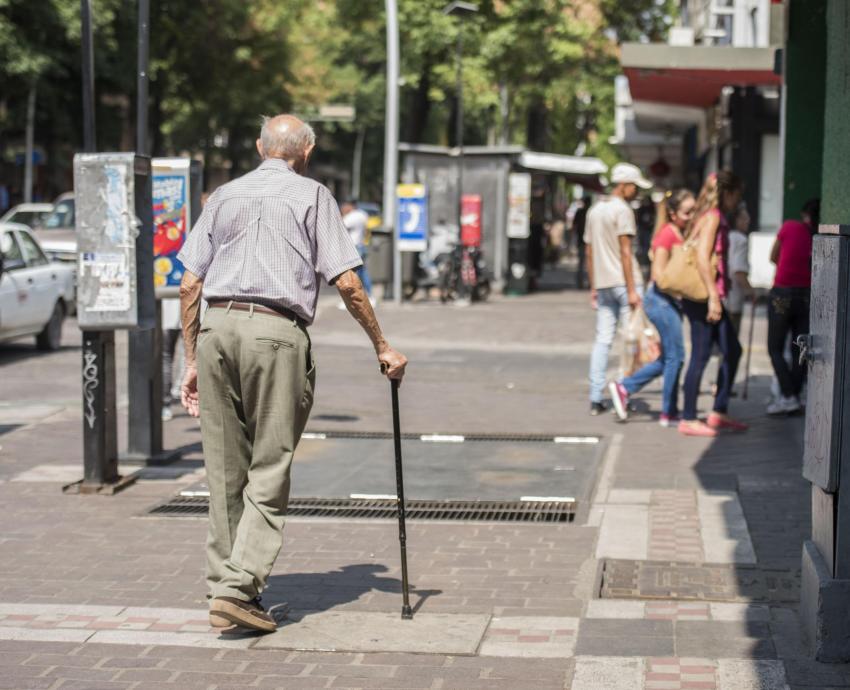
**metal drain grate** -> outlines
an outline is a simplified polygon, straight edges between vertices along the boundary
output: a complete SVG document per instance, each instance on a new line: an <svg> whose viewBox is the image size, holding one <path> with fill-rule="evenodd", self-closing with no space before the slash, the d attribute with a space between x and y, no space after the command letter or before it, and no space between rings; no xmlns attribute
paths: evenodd
<svg viewBox="0 0 850 690"><path fill-rule="evenodd" d="M411 520L516 522L533 523L571 523L575 515L575 501L449 501L407 500L406 505L406 516ZM393 499L364 499L292 498L287 513L291 517L354 519L395 519L397 514L397 501ZM161 517L199 517L208 514L208 498L201 496L178 496L149 510L146 515Z"/></svg>
<svg viewBox="0 0 850 690"><path fill-rule="evenodd" d="M766 568L754 565L740 564L718 564L662 561L638 561L607 559L603 561L599 596L603 599L623 599L774 603L799 602L800 572Z"/></svg>
<svg viewBox="0 0 850 690"><path fill-rule="evenodd" d="M402 440L411 441L454 442L546 443L595 444L600 443L600 437L596 436L552 434L500 434L496 433L474 434L434 433L430 434L410 433L402 433ZM305 440L392 440L392 433L386 432L352 431L308 431L301 436Z"/></svg>

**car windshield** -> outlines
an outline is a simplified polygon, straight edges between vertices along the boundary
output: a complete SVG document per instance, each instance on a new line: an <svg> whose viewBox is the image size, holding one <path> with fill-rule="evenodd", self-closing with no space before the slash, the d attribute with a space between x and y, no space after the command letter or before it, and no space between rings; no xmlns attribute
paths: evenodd
<svg viewBox="0 0 850 690"><path fill-rule="evenodd" d="M39 211L19 211L7 220L12 223L20 223L31 226L38 224L45 215Z"/></svg>
<svg viewBox="0 0 850 690"><path fill-rule="evenodd" d="M75 208L73 199L59 202L54 209L47 217L44 222L44 227L49 229L68 228L74 226L74 210Z"/></svg>

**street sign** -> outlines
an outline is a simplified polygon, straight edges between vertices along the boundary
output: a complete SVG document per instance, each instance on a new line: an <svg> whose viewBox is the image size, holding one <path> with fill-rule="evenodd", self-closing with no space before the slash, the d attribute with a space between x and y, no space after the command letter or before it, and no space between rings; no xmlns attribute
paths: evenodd
<svg viewBox="0 0 850 690"><path fill-rule="evenodd" d="M514 239L525 239L530 237L530 205L532 180L529 173L511 173L509 177L508 208L507 237Z"/></svg>
<svg viewBox="0 0 850 690"><path fill-rule="evenodd" d="M428 200L425 185L419 184L399 184L397 188L398 207L397 228L398 243L400 251L416 252L425 251L427 247L428 219Z"/></svg>

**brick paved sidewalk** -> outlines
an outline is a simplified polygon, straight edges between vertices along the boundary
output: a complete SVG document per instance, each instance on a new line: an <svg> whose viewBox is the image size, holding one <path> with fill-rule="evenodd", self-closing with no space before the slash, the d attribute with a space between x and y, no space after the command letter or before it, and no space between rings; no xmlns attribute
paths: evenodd
<svg viewBox="0 0 850 690"><path fill-rule="evenodd" d="M381 310L388 331L413 348L411 378L404 387L405 427L418 432L498 432L600 435L606 451L593 504L584 503L573 525L534 525L412 522L408 529L413 601L421 614L481 615L489 622L473 655L251 649L257 638L222 640L205 628L202 567L205 521L144 518L145 511L199 477L198 425L181 416L167 426L169 446L187 450L183 465L156 472L116 498L63 496L58 490L67 467L80 466L79 413L69 401L78 393L78 349L60 352L55 359L34 361L24 349L0 350L0 372L7 383L0 397L0 426L14 418L19 426L0 436L0 499L9 516L0 537L0 688L343 688L668 689L765 690L850 687L850 668L809 662L793 603L773 600L754 602L599 599L601 562L607 558L771 569L795 583L802 540L809 530L809 493L799 471L801 420L768 420L761 415L769 368L763 351L756 352L750 402L734 405L754 425L749 433L710 441L684 438L658 427L646 408L658 409L657 386L637 397L639 411L628 424L586 416L585 381L592 320L583 295L547 294L520 300L500 300L465 311L424 306ZM291 520L264 602L290 605L292 627L318 613L397 613L400 599L396 527L392 522ZM371 352L344 315L327 309L313 332L320 369L319 395L310 428L386 430L389 420L385 386L375 376Z"/></svg>

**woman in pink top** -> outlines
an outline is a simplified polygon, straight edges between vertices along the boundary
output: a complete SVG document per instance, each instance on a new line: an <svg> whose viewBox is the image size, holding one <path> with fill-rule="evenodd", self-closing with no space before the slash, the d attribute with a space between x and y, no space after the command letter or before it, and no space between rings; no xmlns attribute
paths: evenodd
<svg viewBox="0 0 850 690"><path fill-rule="evenodd" d="M691 357L684 381L684 401L683 418L678 428L682 434L692 436L715 436L720 429L747 430L747 425L729 418L727 411L731 390L742 352L741 346L729 315L723 308L722 299L729 293L730 279L728 267L729 227L726 216L734 211L741 201L743 186L741 179L726 170L708 177L699 196L694 217L686 234L697 238L697 267L709 295L707 303L682 299L682 308L690 323L692 348ZM713 409L705 423L697 419L697 403L702 376L715 345L719 348L722 357ZM712 256L717 258L717 271L712 270Z"/></svg>
<svg viewBox="0 0 850 690"><path fill-rule="evenodd" d="M802 221L790 220L785 222L779 232L771 253L771 259L777 267L774 285L771 291L768 309L768 351L782 394L767 407L768 415L784 415L798 413L802 407L799 398L805 375L805 369L799 362L799 353L796 343L797 336L809 332L809 314L811 274L812 240L819 224L820 200L812 199L803 206ZM785 360L785 348L789 333L791 337L791 365Z"/></svg>
<svg viewBox="0 0 850 690"><path fill-rule="evenodd" d="M663 389L659 423L666 428L679 421L678 392L680 375L685 355L682 326L681 308L678 300L658 289L656 283L666 268L674 246L683 242L682 234L692 216L695 205L694 194L685 188L667 193L664 204L660 206L658 222L660 226L654 236L651 244L652 268L652 281L643 301L643 306L648 317L658 330L661 341L662 352L660 358L646 365L629 377L610 383L609 388L617 415L624 421L628 415L628 401L630 396L658 377L663 375Z"/></svg>

